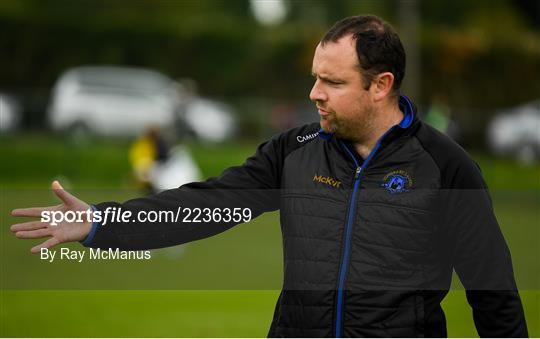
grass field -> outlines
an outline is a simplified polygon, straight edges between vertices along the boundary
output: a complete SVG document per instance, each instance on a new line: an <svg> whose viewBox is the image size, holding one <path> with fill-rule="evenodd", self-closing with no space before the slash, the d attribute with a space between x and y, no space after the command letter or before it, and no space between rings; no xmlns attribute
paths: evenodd
<svg viewBox="0 0 540 339"><path fill-rule="evenodd" d="M233 337L258 337L266 335L279 289L281 278L281 241L277 214L269 214L212 238L171 249L155 251L150 262L128 264L46 264L27 251L35 241L16 241L7 228L16 220L7 214L14 207L54 203L54 199L48 188L52 179L60 178L83 199L94 202L106 199L124 200L138 195L127 160L128 143L109 140L93 140L83 144L73 145L60 138L43 135L26 135L22 137L0 139L0 157L7 160L0 167L0 222L1 263L0 268L0 337L193 337L206 336ZM474 154L492 191L496 213L511 250L519 286L525 288L521 292L531 336L540 337L540 296L537 279L540 275L540 253L538 249L540 221L540 166L519 166L512 161L496 159L480 154ZM257 146L252 143L232 143L218 146L190 144L191 149L205 176L217 176L224 167L241 163ZM453 337L476 336L471 314L462 290L452 290L443 303L448 321L449 335ZM82 249L77 244L72 249Z"/></svg>

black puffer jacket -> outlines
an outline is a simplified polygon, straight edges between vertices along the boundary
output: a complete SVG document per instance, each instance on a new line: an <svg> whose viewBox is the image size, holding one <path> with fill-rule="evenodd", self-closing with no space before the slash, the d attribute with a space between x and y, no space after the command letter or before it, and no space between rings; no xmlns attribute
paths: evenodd
<svg viewBox="0 0 540 339"><path fill-rule="evenodd" d="M254 156L241 166L228 169L219 177L200 183L193 183L146 198L136 199L121 204L123 210L174 210L179 205L188 207L249 206L255 215L280 208L284 255L284 285L276 307L269 336L303 337L389 337L446 336L446 322L440 303L448 291L453 268L457 272L466 290L480 336L501 337L528 336L521 303L514 280L510 254L493 213L490 199L478 168L459 146L418 119L411 101L402 96L399 104L406 117L382 137L367 159L361 159L346 142L319 131L319 124L312 124L288 131L261 145ZM112 223L105 227L96 225L84 244L91 247L131 249L146 249L170 246L214 235L233 226L234 222L203 225L177 224ZM120 204L109 202L96 205L99 210Z"/></svg>

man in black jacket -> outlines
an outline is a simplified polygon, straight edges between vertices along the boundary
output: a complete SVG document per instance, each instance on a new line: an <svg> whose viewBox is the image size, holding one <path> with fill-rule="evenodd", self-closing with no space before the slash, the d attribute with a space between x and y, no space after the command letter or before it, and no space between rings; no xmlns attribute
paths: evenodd
<svg viewBox="0 0 540 339"><path fill-rule="evenodd" d="M326 34L316 48L312 70L315 81L310 97L318 108L320 122L290 130L267 141L241 166L228 168L220 177L122 203L106 202L91 207L97 212L115 208L136 213L154 210L175 211L177 207L219 209L249 208L253 216L279 208L284 248L284 285L277 304L269 336L305 337L384 337L446 336L446 323L440 303L448 292L453 268L465 286L479 335L491 337L526 337L527 330L522 306L514 279L510 254L493 213L490 199L479 169L463 150L451 140L419 120L412 102L399 91L405 68L405 53L399 37L388 24L373 16L357 16L341 20ZM149 223L145 222L65 223L53 226L39 221L13 225L12 229L19 238L51 237L31 251L69 241L80 241L88 247L134 250L171 246L211 236L234 226L239 220L209 218L206 224L175 222ZM13 210L15 216L40 216L43 211L86 211L90 206L65 192L56 181L52 188L64 203L54 207Z"/></svg>

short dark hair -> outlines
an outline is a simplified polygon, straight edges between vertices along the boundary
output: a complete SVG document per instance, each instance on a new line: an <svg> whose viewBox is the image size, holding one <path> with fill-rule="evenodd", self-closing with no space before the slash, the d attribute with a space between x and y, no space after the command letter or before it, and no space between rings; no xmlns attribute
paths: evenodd
<svg viewBox="0 0 540 339"><path fill-rule="evenodd" d="M321 45L331 42L336 42L344 36L351 35L356 42L356 50L360 67L362 71L365 89L368 89L374 77L383 72L391 72L394 76L393 90L394 94L398 93L405 74L406 55L399 36L391 26L379 17L371 15L360 15L345 18L335 23L333 27L324 35L321 41Z"/></svg>

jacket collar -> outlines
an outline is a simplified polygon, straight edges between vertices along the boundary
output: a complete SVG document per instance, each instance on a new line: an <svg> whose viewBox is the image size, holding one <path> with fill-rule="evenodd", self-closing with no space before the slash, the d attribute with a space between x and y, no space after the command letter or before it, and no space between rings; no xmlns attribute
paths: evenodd
<svg viewBox="0 0 540 339"><path fill-rule="evenodd" d="M400 128L405 129L409 128L412 124L415 119L416 115L416 110L413 103L412 102L408 97L404 95L400 95L399 100L399 106L400 110L404 113L404 117L400 123L398 125Z"/></svg>

